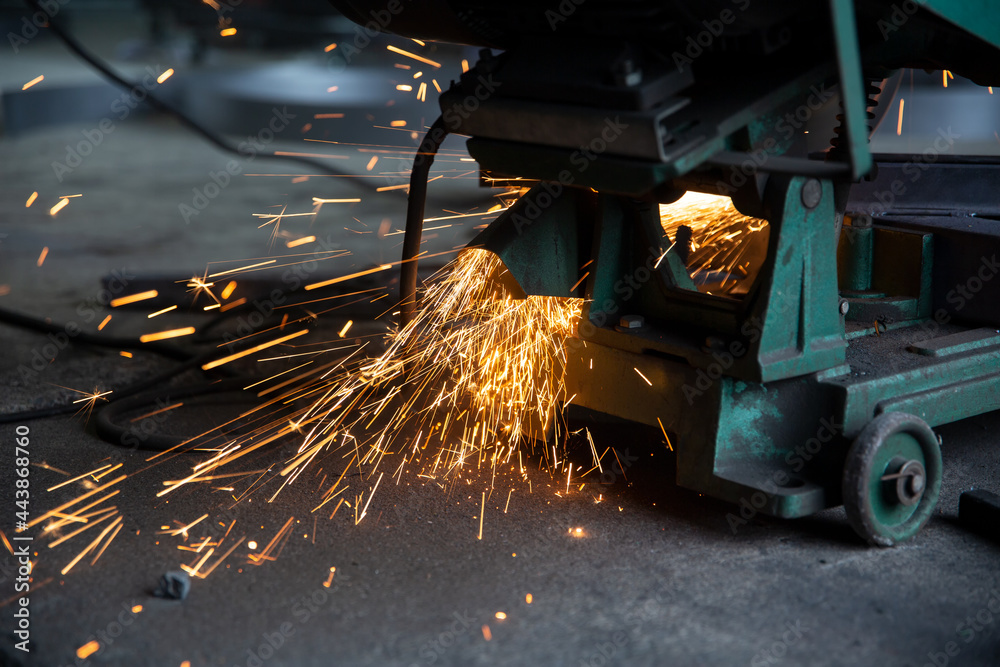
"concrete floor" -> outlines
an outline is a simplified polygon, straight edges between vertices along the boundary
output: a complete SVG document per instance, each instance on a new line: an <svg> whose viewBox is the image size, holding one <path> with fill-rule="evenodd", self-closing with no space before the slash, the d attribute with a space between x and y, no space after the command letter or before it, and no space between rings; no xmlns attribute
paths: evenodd
<svg viewBox="0 0 1000 667"><path fill-rule="evenodd" d="M915 541L891 550L861 546L838 509L792 523L759 517L733 531L726 516L735 508L676 487L672 457L655 431L619 425L591 425L598 446L614 446L625 470L568 492L528 456L528 483L511 473L442 485L404 474L399 484L384 482L359 526L347 510L313 520L319 479L306 477L267 504L267 491L234 506L230 494L203 486L157 500L155 492L190 469L193 457L178 457L145 470L147 453L108 445L80 415L31 421L31 510L33 517L84 491L85 482L43 492L69 477L38 465L44 462L73 476L107 463L122 463L129 476L115 501L125 518L123 531L93 566L87 557L65 576L59 572L84 545L78 538L51 549L38 540L31 598L31 654L14 649L15 558L0 549L0 663L7 665L314 665L939 665L1000 665L1000 619L988 609L1000 586L1000 544L965 532L956 522L959 493L970 488L1000 488L1000 413L942 427L945 479L939 510ZM184 224L177 206L228 160L168 121L137 117L122 125L61 184L50 167L89 126L62 127L0 140L0 299L0 306L64 321L80 317L78 307L100 294L100 278L113 271L186 277L203 272L208 261L261 257L278 248L253 212L311 210L311 196L350 197L355 190L337 180L291 182L292 176L236 178L195 224ZM69 346L37 377L25 378L19 370L47 341L40 335L0 326L0 410L6 412L63 403L75 389L114 388L169 367L171 363L144 353L127 360L112 352ZM263 545L293 516L295 527L278 560L253 567L241 548L179 603L150 596L161 574L193 560L160 526L188 523L206 512ZM329 275L348 274L397 257L399 237L374 233L387 217L393 230L402 224L402 199L364 195L349 210L326 208L314 222L283 221L289 235L328 234L352 255L331 261ZM239 405L185 408L162 427L178 434L205 428ZM13 535L13 423L0 426L11 463L0 465L0 482L9 510L0 516L0 530ZM428 209L436 216L452 197L464 210L483 203L467 181L433 184L443 197ZM440 231L429 247L442 251L467 242L481 219ZM151 327L142 311L115 313L110 332L133 336ZM294 442L260 450L248 470L284 462ZM322 341L357 312L348 309L324 319L312 336ZM202 315L185 313L162 315L164 328L205 321ZM53 218L47 213L59 196L83 193ZM304 173L294 167L260 162L259 173ZM84 661L75 652L93 639L102 647ZM481 540L477 539L482 491L488 492ZM368 156L355 156L345 167L362 174ZM373 481L357 479L350 492L367 492ZM583 444L571 454L585 464L590 456ZM359 323L359 332L375 333L379 325ZM40 199L29 209L23 203L37 189ZM37 260L43 246L50 249L41 267Z"/></svg>

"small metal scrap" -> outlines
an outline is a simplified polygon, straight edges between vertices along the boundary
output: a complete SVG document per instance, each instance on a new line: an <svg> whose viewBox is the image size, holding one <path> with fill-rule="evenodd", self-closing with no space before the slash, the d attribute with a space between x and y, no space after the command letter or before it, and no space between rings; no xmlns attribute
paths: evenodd
<svg viewBox="0 0 1000 667"><path fill-rule="evenodd" d="M170 571L161 576L157 589L153 591L154 596L164 598L181 600L185 599L190 589L190 577L186 572L178 570Z"/></svg>

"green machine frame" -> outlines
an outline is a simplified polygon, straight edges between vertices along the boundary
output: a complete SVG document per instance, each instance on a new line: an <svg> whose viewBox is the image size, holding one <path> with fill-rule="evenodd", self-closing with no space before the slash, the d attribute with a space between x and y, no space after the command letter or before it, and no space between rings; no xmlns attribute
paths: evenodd
<svg viewBox="0 0 1000 667"><path fill-rule="evenodd" d="M863 178L876 179L877 164L868 148L869 125L881 81L900 67L949 68L987 86L1000 82L1000 4L926 0L900 20L897 6L884 0L830 0L794 9L818 38L792 40L799 55L739 57L714 54L691 72L654 70L644 80L630 45L594 48L593 40L566 35L522 41L498 58L489 52L441 97L442 118L453 132L469 135L468 150L491 179L532 179L536 184L470 244L497 253L524 294L586 299L578 334L566 339L565 383L579 405L657 427L673 434L679 485L776 516L794 518L843 504L853 528L872 544L889 546L916 535L938 502L942 466L935 426L1000 408L1000 332L1000 308L979 319L988 329L949 323L924 336L935 311L936 231L847 209L850 192ZM683 254L662 229L657 208L690 190L727 195L742 214L768 220L767 254L749 292L739 300L696 291ZM839 136L828 154L812 157L776 129L786 115L806 107L828 85L839 90ZM738 185L725 176L753 156L764 156ZM604 146L581 159L580 147L597 136ZM493 95L478 95L482 82L495 79ZM677 44L655 46L662 56Z"/></svg>

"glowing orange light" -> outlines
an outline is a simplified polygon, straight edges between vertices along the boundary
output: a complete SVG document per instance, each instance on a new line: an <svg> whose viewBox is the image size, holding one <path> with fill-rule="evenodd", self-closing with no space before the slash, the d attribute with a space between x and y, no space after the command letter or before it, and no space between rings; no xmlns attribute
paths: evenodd
<svg viewBox="0 0 1000 667"><path fill-rule="evenodd" d="M92 640L77 649L76 653L79 659L85 659L99 650L100 644L96 640Z"/></svg>
<svg viewBox="0 0 1000 667"><path fill-rule="evenodd" d="M116 307L154 298L158 296L157 290L151 290L114 299L110 303L111 307Z"/></svg>
<svg viewBox="0 0 1000 667"><path fill-rule="evenodd" d="M186 327L182 328L147 334L140 336L140 342L151 342L194 334L197 330L193 327Z"/></svg>
<svg viewBox="0 0 1000 667"><path fill-rule="evenodd" d="M247 350L224 357L207 363L201 366L203 370L208 370L225 364L231 361L245 357L260 351L280 344L308 333L308 329L304 329L297 332L256 346ZM191 333L195 329L191 326Z"/></svg>
<svg viewBox="0 0 1000 667"><path fill-rule="evenodd" d="M313 235L308 236L286 242L286 248L292 248L307 244L316 241L316 237Z"/></svg>
<svg viewBox="0 0 1000 667"><path fill-rule="evenodd" d="M52 207L49 211L50 215L54 216L61 210L69 204L68 199L62 197L59 202Z"/></svg>
<svg viewBox="0 0 1000 667"><path fill-rule="evenodd" d="M388 45L386 50L409 57L420 62L422 62L436 68L440 68L441 64L437 62L401 49L392 45Z"/></svg>

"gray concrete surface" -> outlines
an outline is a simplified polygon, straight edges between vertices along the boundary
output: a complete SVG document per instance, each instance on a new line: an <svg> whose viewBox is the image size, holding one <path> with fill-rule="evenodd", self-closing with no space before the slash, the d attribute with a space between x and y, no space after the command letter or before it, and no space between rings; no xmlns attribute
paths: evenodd
<svg viewBox="0 0 1000 667"><path fill-rule="evenodd" d="M347 511L313 521L319 478L306 476L269 503L261 492L234 506L230 494L203 486L157 500L155 492L190 469L192 457L178 457L143 471L148 453L115 447L98 438L83 415L30 422L32 512L34 516L85 490L83 482L46 494L44 489L68 478L41 463L74 475L119 461L130 474L115 501L125 518L123 530L94 566L88 557L63 577L59 571L84 545L78 538L52 549L35 540L30 655L15 649L16 560L0 547L0 664L11 665L291 666L362 665L929 665L1000 665L1000 615L990 611L1000 591L1000 543L964 532L956 521L959 493L973 487L1000 489L1000 415L992 414L938 429L944 440L945 482L939 510L915 541L892 550L869 549L858 542L838 509L793 523L758 517L733 531L727 516L737 509L674 486L673 458L654 431L612 424L590 425L599 447L614 446L626 469L569 492L528 456L528 482L509 472L444 485L405 474L398 485L385 479L359 526ZM100 293L100 278L113 270L186 276L204 271L206 262L268 255L269 234L251 214L282 206L308 211L312 196L353 196L350 186L318 179L292 184L298 168L258 162L253 171L290 176L236 178L193 224L184 224L177 207L228 159L167 121L136 117L122 124L60 184L51 167L90 125L58 128L0 140L0 305L64 322L79 317L78 308ZM67 388L118 387L169 367L171 363L143 353L127 360L114 353L70 345L35 377L19 372L47 342L44 336L0 325L0 411L54 405L74 395ZM207 579L195 581L186 601L167 601L149 595L162 573L192 560L160 526L190 522L205 512L264 545L291 516L295 527L278 560L253 567L241 548ZM330 267L331 276L395 258L400 238L370 234L388 217L394 229L402 224L402 199L362 195L363 202L346 210L329 208L308 225L289 219L288 232L326 234L353 254ZM0 530L14 535L14 424L3 424L0 437L7 460L0 464ZM242 405L192 407L175 413L163 428L178 433L195 433ZM465 210L476 197L467 182L437 183L443 196L428 212L440 212L450 195ZM442 251L469 240L479 219L442 231L428 246ZM149 330L144 311L115 314L113 333L126 336ZM286 459L294 442L262 449L246 469L268 467ZM349 309L326 318L311 336L321 341L352 315ZM47 211L61 195L83 193L54 218ZM172 326L205 319L183 312L161 321ZM75 652L93 639L102 647L84 661ZM477 537L483 490L489 492L481 541ZM368 156L356 156L346 166L361 174ZM350 492L367 492L373 480L355 479ZM584 465L589 451L579 442L573 454ZM25 199L37 189L40 200L26 210ZM50 249L43 266L36 266L42 246ZM332 566L337 570L329 588L323 587Z"/></svg>

